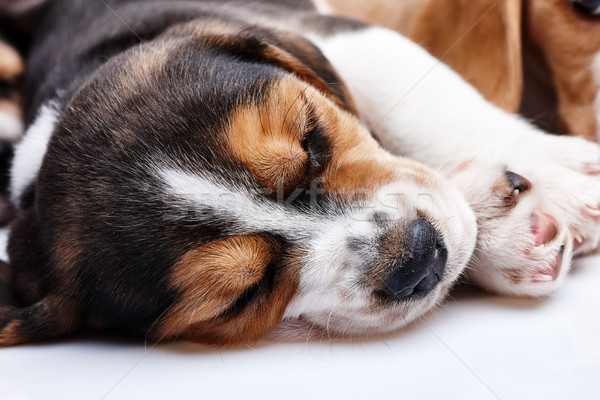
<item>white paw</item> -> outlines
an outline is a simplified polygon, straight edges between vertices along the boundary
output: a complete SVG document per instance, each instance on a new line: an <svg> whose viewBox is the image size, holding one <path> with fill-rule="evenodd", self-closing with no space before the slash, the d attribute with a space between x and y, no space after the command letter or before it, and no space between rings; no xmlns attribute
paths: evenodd
<svg viewBox="0 0 600 400"><path fill-rule="evenodd" d="M471 160L460 165L449 175L473 208L477 217L478 231L477 245L467 275L476 283L486 289L498 293L523 296L541 296L549 294L563 283L570 267L572 257L596 249L600 236L600 147L579 138L547 136L537 138L532 147L525 150L518 150L498 160Z"/></svg>

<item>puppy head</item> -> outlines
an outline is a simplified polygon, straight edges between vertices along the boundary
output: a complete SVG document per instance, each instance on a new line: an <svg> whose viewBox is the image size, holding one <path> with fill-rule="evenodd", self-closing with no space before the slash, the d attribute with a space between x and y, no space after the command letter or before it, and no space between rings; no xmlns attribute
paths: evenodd
<svg viewBox="0 0 600 400"><path fill-rule="evenodd" d="M523 87L523 80L521 46L521 25L522 5L520 1L504 1L492 2L485 0L422 0L414 19L409 37L461 74L469 83L476 87L485 98L500 107L510 112L516 112L520 104Z"/></svg>
<svg viewBox="0 0 600 400"><path fill-rule="evenodd" d="M483 0L472 1L462 0L423 0L411 26L410 37L451 66L480 91L485 98L509 112L519 111L547 130L562 131L596 140L600 127L598 120L600 102L598 94L600 89L600 2L593 0L529 0L490 2Z"/></svg>
<svg viewBox="0 0 600 400"><path fill-rule="evenodd" d="M527 0L527 34L531 37L531 41L539 48L550 72L558 104L558 117L563 128L571 134L585 137L589 139L598 140L600 129L600 2L593 0Z"/></svg>
<svg viewBox="0 0 600 400"><path fill-rule="evenodd" d="M247 32L243 35L182 38L169 38L134 49L103 67L67 108L51 142L38 182L38 206L58 238L55 259L83 269L80 286L91 319L105 321L123 313L121 325L140 321L136 329L158 339L184 338L220 344L253 340L273 329L279 322L300 319L341 334L372 333L396 329L426 312L439 302L465 266L474 247L476 228L472 213L457 190L437 174L416 163L394 157L382 150L351 112L351 103L340 81L317 49L303 40L277 45ZM90 300L103 298L101 306Z"/></svg>

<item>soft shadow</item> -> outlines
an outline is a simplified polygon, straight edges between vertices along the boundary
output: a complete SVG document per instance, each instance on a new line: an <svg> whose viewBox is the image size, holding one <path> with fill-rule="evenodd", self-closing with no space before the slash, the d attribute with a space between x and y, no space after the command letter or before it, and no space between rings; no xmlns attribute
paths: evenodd
<svg viewBox="0 0 600 400"><path fill-rule="evenodd" d="M157 351L162 351L184 355L205 355L254 351L278 345L299 344L358 344L374 343L392 339L396 339L415 334L428 330L427 325L417 321L390 333L346 336L330 335L326 330L313 327L305 327L304 331L312 333L290 338L268 337L255 343L223 346L213 346L188 341L148 342L142 339L112 332L102 332L86 331L53 340L23 345L29 347L38 347L64 345L89 345L97 347L143 347L148 350ZM445 302L422 317L427 321L435 320L437 313L443 314L447 308L456 305L460 306L469 303L480 306L524 310L534 310L548 304L549 298L518 298L491 294L465 281L458 283L451 291Z"/></svg>
<svg viewBox="0 0 600 400"><path fill-rule="evenodd" d="M186 341L182 341L166 342L157 344L154 350L165 351L182 355L216 354L231 353L236 353L250 351L255 351L268 346L268 343L258 343L222 346L212 346L204 344Z"/></svg>
<svg viewBox="0 0 600 400"><path fill-rule="evenodd" d="M549 302L550 297L531 298L527 297L518 297L502 296L486 292L480 288L466 282L461 282L453 288L447 301L460 303L467 302L475 302L479 304L483 304L498 307L511 308L525 310L533 310L541 307L545 305Z"/></svg>

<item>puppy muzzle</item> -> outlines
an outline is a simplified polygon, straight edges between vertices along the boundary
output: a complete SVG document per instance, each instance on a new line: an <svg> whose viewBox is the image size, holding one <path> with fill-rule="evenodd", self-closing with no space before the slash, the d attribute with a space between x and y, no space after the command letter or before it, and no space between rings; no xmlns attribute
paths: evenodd
<svg viewBox="0 0 600 400"><path fill-rule="evenodd" d="M384 281L378 293L391 300L402 301L413 299L423 298L433 290L442 279L448 256L448 252L440 233L430 222L419 216L411 227L409 233L409 242L410 256L406 259L399 258L393 265L391 273Z"/></svg>

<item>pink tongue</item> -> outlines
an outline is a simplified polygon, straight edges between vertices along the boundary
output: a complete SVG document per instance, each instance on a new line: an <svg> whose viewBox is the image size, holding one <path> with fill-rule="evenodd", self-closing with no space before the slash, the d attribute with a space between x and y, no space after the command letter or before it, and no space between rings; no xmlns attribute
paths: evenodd
<svg viewBox="0 0 600 400"><path fill-rule="evenodd" d="M554 218L537 210L534 210L531 217L531 228L533 233L535 237L535 246L537 246L548 243L552 240L557 236L558 232L557 224Z"/></svg>

